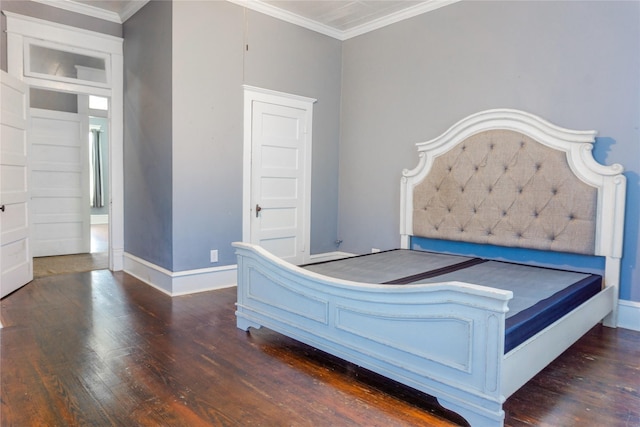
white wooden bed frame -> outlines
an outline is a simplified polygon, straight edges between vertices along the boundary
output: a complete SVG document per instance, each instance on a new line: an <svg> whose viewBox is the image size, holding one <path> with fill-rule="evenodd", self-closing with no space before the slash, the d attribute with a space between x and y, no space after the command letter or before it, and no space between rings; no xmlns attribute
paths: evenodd
<svg viewBox="0 0 640 427"><path fill-rule="evenodd" d="M595 255L605 257L604 289L586 302L504 355L505 317L512 292L460 282L400 286L360 283L335 279L314 273L290 264L251 244L235 242L238 258L238 279L237 326L241 329L266 327L436 397L443 406L460 414L473 426L502 426L504 421L503 402L512 394L600 321L615 328L622 246L626 181L620 165L606 166L596 163L591 154L596 131L573 131L557 127L536 116L516 110L501 109L481 112L460 121L438 138L418 144L419 164L414 170L403 172L401 188L401 225L402 247L409 248L413 229L413 189L427 174L436 158L471 136L488 130L503 129L516 131L554 149L564 151L571 170L580 180L597 189L597 211L595 217Z"/></svg>

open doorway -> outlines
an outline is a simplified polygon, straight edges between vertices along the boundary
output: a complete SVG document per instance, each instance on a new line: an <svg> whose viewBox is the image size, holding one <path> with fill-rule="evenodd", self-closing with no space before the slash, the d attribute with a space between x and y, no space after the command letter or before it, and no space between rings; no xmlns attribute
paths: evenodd
<svg viewBox="0 0 640 427"><path fill-rule="evenodd" d="M108 237L108 269L115 271L123 270L124 263L124 150L123 141L124 131L123 38L113 36L21 15L3 10L6 20L7 48L7 74L31 88L56 91L78 97L82 95L97 95L108 99L109 147L109 184L108 210L109 214ZM25 197L23 212L29 219L24 230L28 238L24 238L26 275L11 277L3 276L3 286L10 282L8 288L17 289L27 283L32 276L33 258L33 223L32 197ZM50 241L61 241L73 234L69 230ZM33 195L31 183L25 178L26 193ZM30 134L33 122L27 117L26 135ZM89 206L83 202L81 206L86 206L87 229L90 223ZM26 163L33 161L30 150L26 148ZM91 253L89 244L86 253ZM5 254L3 246L2 256L4 260Z"/></svg>
<svg viewBox="0 0 640 427"><path fill-rule="evenodd" d="M88 140L89 146L88 152L89 170L89 192L91 235L90 253L107 254L109 249L109 175L110 171L108 154L109 150L109 102L108 98L89 95L88 100L89 130Z"/></svg>
<svg viewBox="0 0 640 427"><path fill-rule="evenodd" d="M82 94L30 88L30 168L32 222L31 226L34 278L58 274L88 271L108 268L109 232L108 184L109 180L108 147L109 136L108 99Z"/></svg>

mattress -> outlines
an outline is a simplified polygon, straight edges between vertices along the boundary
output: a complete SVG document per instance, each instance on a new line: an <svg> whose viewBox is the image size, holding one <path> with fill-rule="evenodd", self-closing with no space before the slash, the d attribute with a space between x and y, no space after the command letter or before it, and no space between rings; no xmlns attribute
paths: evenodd
<svg viewBox="0 0 640 427"><path fill-rule="evenodd" d="M415 284L454 281L464 282L512 291L513 299L509 301L505 327L505 353L516 347L584 302L600 291L602 287L602 277L598 275L468 257L421 251L399 249L318 263L305 265L304 268L317 273L336 278L367 283L394 284Z"/></svg>

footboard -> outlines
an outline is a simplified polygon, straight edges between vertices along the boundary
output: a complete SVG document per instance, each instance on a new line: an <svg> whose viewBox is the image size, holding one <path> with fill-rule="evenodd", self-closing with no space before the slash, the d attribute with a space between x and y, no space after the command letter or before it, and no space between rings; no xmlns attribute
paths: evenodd
<svg viewBox="0 0 640 427"><path fill-rule="evenodd" d="M310 272L282 261L259 247L244 243L235 243L238 257L238 279L237 326L244 330L263 326L305 343L436 397L442 405L459 413L473 425L502 425L504 414L502 410L501 375L504 347L504 327L508 301L512 298L512 292L456 282L404 286L369 284L333 279Z"/></svg>

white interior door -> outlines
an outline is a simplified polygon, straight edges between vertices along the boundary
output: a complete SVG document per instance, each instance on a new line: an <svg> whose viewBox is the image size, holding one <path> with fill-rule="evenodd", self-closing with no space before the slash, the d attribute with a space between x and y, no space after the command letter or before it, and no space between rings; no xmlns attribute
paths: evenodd
<svg viewBox="0 0 640 427"><path fill-rule="evenodd" d="M29 231L29 180L27 164L28 145L27 141L28 111L27 84L1 71L0 146L0 298L5 296L32 280L33 276Z"/></svg>
<svg viewBox="0 0 640 427"><path fill-rule="evenodd" d="M36 257L90 252L90 212L89 187L88 126L79 114L31 108L30 146L31 152L32 234L33 256Z"/></svg>
<svg viewBox="0 0 640 427"><path fill-rule="evenodd" d="M250 241L263 247L275 255L294 264L301 264L308 261L309 256L310 188L311 146L311 103L292 102L287 98L276 98L264 100L256 99L251 100L251 154Z"/></svg>

